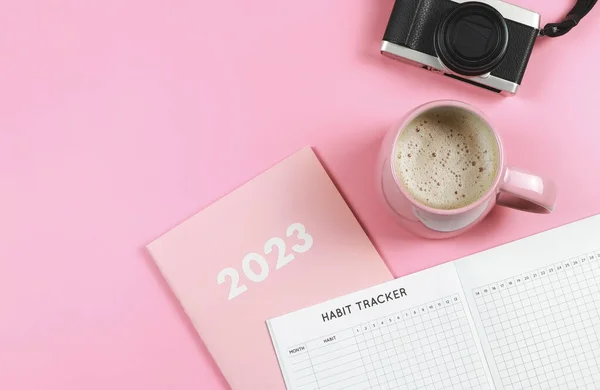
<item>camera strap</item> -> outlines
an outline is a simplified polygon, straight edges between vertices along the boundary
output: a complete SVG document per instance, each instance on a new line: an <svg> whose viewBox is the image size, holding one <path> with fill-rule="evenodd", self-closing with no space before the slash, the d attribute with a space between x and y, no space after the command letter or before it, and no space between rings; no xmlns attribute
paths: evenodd
<svg viewBox="0 0 600 390"><path fill-rule="evenodd" d="M578 0L576 4L563 21L556 23L548 23L540 32L540 36L558 37L566 34L579 23L581 19L587 15L596 4L597 0Z"/></svg>

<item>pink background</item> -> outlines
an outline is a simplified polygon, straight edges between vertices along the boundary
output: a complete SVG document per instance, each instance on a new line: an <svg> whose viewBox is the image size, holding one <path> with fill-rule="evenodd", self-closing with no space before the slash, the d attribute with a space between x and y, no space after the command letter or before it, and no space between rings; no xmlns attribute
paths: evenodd
<svg viewBox="0 0 600 390"><path fill-rule="evenodd" d="M396 277L600 212L600 164L597 92L600 88L598 72L600 32L600 10L595 10L568 36L537 43L520 94L508 99L383 58L377 51L393 1L340 0L320 1L101 1L4 1L0 12L0 389L227 389L226 384L143 247L152 239L304 145L312 144ZM443 98L460 99L482 108L502 131L509 162L555 178L560 190L556 214L541 217L498 208L478 229L451 241L430 242L411 237L393 224L377 200L371 181L377 147L385 130L406 111L423 102ZM575 1L514 0L518 4L542 12L544 23L559 18Z"/></svg>

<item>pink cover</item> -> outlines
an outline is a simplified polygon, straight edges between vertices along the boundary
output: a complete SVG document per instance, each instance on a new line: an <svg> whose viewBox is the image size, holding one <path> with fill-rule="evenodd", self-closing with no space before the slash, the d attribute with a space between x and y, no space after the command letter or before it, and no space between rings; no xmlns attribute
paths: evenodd
<svg viewBox="0 0 600 390"><path fill-rule="evenodd" d="M265 390L285 388L265 323L268 319L391 279L390 273L311 149L305 148L249 182L148 245L148 249L232 388L236 390ZM231 279L226 274L236 273L240 278L236 290L231 290Z"/></svg>

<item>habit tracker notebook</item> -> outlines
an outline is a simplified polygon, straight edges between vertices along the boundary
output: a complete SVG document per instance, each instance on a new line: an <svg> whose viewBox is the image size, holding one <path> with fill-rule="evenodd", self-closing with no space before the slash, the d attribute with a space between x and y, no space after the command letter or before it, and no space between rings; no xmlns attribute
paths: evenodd
<svg viewBox="0 0 600 390"><path fill-rule="evenodd" d="M266 325L267 319L391 279L390 273L311 149L305 148L265 172L149 244L147 248L231 387L235 390L281 390L285 388Z"/></svg>
<svg viewBox="0 0 600 390"><path fill-rule="evenodd" d="M552 390L575 389L600 389L600 215L590 218L433 268L366 289L267 321L288 390L489 389L535 389Z"/></svg>

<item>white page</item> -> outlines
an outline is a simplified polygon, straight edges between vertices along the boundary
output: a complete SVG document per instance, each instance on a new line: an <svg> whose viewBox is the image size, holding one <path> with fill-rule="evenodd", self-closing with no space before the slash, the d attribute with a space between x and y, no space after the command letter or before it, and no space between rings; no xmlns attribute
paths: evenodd
<svg viewBox="0 0 600 390"><path fill-rule="evenodd" d="M484 361L480 344L475 335L474 328L454 265L449 263L395 280L267 321L287 390L325 390L406 389L422 388L433 389L492 389L491 377ZM380 304L365 306L364 301L372 302L373 298Z"/></svg>
<svg viewBox="0 0 600 390"><path fill-rule="evenodd" d="M497 389L600 389L600 215L590 218L533 236L459 260L454 263L463 286L468 303Z"/></svg>

